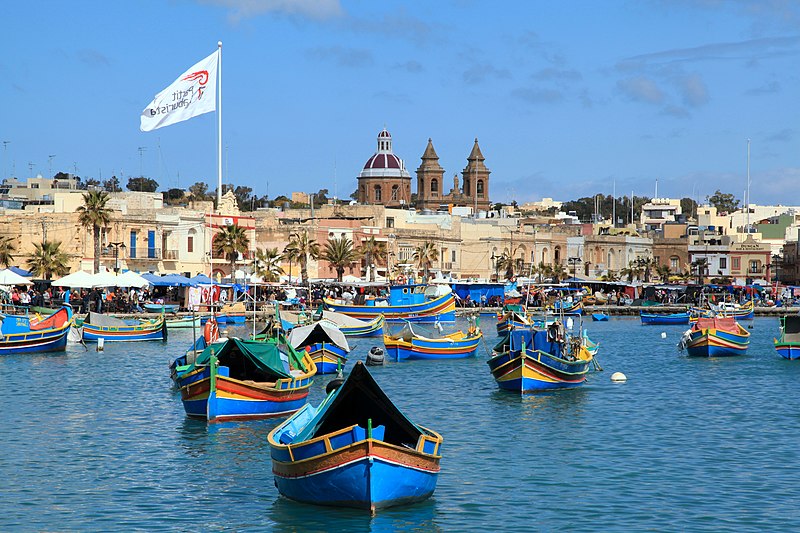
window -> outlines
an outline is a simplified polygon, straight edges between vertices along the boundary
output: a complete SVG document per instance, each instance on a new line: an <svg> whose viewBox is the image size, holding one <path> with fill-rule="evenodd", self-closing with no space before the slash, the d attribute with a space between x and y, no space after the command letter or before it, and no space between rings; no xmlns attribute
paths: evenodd
<svg viewBox="0 0 800 533"><path fill-rule="evenodd" d="M484 196L484 184L483 180L478 180L476 186L476 188L477 194L479 198L483 198Z"/></svg>
<svg viewBox="0 0 800 533"><path fill-rule="evenodd" d="M680 259L674 256L670 258L670 269L671 271L675 271L677 272L680 266Z"/></svg>
<svg viewBox="0 0 800 533"><path fill-rule="evenodd" d="M375 185L374 188L374 202L378 202L382 201L382 197L381 186L379 185Z"/></svg>
<svg viewBox="0 0 800 533"><path fill-rule="evenodd" d="M451 260L452 262L456 262L456 251L454 250L452 251Z"/></svg>
<svg viewBox="0 0 800 533"><path fill-rule="evenodd" d="M394 228L394 222L395 222L393 217L387 217L386 220L386 227L389 228Z"/></svg>
<svg viewBox="0 0 800 533"><path fill-rule="evenodd" d="M755 274L760 273L761 268L760 267L760 261L756 260L751 260L749 263L749 271L751 274Z"/></svg>
<svg viewBox="0 0 800 533"><path fill-rule="evenodd" d="M732 260L732 270L736 271L740 270L741 266L740 265L740 258L738 257L733 257Z"/></svg>
<svg viewBox="0 0 800 533"><path fill-rule="evenodd" d="M468 196L469 194L470 196L470 182L469 178L466 178L464 181L464 185L463 194Z"/></svg>
<svg viewBox="0 0 800 533"><path fill-rule="evenodd" d="M391 198L393 201L397 201L398 197L398 192L399 188L398 185L393 185L391 191Z"/></svg>
<svg viewBox="0 0 800 533"><path fill-rule="evenodd" d="M187 252L189 253L193 253L194 236L190 235L189 235L187 239Z"/></svg>
<svg viewBox="0 0 800 533"><path fill-rule="evenodd" d="M723 257L719 258L719 268L722 269L726 269L727 267L727 258Z"/></svg>
<svg viewBox="0 0 800 533"><path fill-rule="evenodd" d="M438 180L434 178L434 179L431 180L430 188L430 192L435 194L438 193Z"/></svg>

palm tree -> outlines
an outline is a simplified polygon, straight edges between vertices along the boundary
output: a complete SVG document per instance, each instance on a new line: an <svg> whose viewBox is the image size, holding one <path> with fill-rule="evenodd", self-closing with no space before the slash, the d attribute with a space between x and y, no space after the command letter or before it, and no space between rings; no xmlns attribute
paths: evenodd
<svg viewBox="0 0 800 533"><path fill-rule="evenodd" d="M309 258L316 259L319 257L319 245L315 239L310 238L308 232L304 230L303 232L293 233L290 237L290 242L285 248L283 253L284 257L299 262L301 269L301 275L302 283L306 283L308 278L307 267Z"/></svg>
<svg viewBox="0 0 800 533"><path fill-rule="evenodd" d="M387 250L386 243L381 241L377 241L374 236L370 236L370 238L363 242L360 248L360 252L366 260L367 280L372 282L374 279L374 272L372 268L373 262L380 263L386 260L387 256Z"/></svg>
<svg viewBox="0 0 800 533"><path fill-rule="evenodd" d="M615 282L619 281L620 277L619 276L616 272L612 270L608 270L607 273L603 274L600 279L603 281L611 282Z"/></svg>
<svg viewBox="0 0 800 533"><path fill-rule="evenodd" d="M418 268L423 268L425 280L427 281L429 269L431 268L434 261L438 260L438 250L433 242L425 241L414 250L413 258Z"/></svg>
<svg viewBox="0 0 800 533"><path fill-rule="evenodd" d="M496 268L499 270L505 270L505 279L510 279L514 277L515 267L515 260L508 256L505 251L501 256L496 259Z"/></svg>
<svg viewBox="0 0 800 533"><path fill-rule="evenodd" d="M553 277L553 269L551 265L540 262L536 269L539 275L539 280L540 282L544 279Z"/></svg>
<svg viewBox="0 0 800 533"><path fill-rule="evenodd" d="M230 265L231 279L233 281L235 274L235 265L240 253L246 252L249 248L249 239L245 229L235 224L225 226L214 236L213 243L213 252L216 257L224 257L228 259Z"/></svg>
<svg viewBox="0 0 800 533"><path fill-rule="evenodd" d="M562 264L553 264L552 276L555 283L560 283L561 280L566 278L570 275L566 267Z"/></svg>
<svg viewBox="0 0 800 533"><path fill-rule="evenodd" d="M671 272L669 266L665 265L656 265L656 272L662 281L663 282L667 282L670 276Z"/></svg>
<svg viewBox="0 0 800 533"><path fill-rule="evenodd" d="M28 266L33 274L49 280L53 275L60 276L67 274L70 270L68 264L69 260L69 256L60 249L61 242L57 241L44 241L40 244L34 243L35 250L32 257L27 262Z"/></svg>
<svg viewBox="0 0 800 533"><path fill-rule="evenodd" d="M277 248L268 248L264 250L257 248L255 256L254 267L256 275L263 278L266 281L271 282L278 281L283 271L279 265L280 255Z"/></svg>
<svg viewBox="0 0 800 533"><path fill-rule="evenodd" d="M107 203L110 197L106 192L100 191L90 191L82 195L84 204L79 206L76 211L79 212L79 222L83 227L92 229L94 242L94 257L93 270L95 274L99 271L100 261L100 250L101 246L100 237L101 229L105 227L109 224L111 216L111 209L107 208Z"/></svg>
<svg viewBox="0 0 800 533"><path fill-rule="evenodd" d="M7 268L10 265L14 258L12 254L16 249L14 244L14 240L10 237L2 237L0 240L0 264Z"/></svg>
<svg viewBox="0 0 800 533"><path fill-rule="evenodd" d="M331 239L326 242L325 247L320 257L324 260L329 262L332 267L337 271L337 279L341 282L345 269L360 258L360 253L353 248L352 242L348 237L344 237Z"/></svg>
<svg viewBox="0 0 800 533"><path fill-rule="evenodd" d="M698 286L703 284L704 275L708 269L708 258L701 257L692 262L691 266L696 269L697 281Z"/></svg>

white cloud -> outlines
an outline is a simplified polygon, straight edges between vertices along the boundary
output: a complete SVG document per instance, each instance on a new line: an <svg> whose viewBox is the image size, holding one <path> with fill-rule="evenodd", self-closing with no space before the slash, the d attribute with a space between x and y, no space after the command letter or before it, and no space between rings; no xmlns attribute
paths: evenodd
<svg viewBox="0 0 800 533"><path fill-rule="evenodd" d="M343 11L339 0L198 0L202 3L229 8L232 12L230 17L235 21L259 16L269 13L274 13L305 16L317 19L325 19L340 16Z"/></svg>

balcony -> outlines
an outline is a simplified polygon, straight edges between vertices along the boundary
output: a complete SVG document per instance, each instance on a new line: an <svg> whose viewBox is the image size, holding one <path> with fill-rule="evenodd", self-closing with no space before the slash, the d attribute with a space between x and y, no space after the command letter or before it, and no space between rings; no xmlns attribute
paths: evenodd
<svg viewBox="0 0 800 533"><path fill-rule="evenodd" d="M162 250L159 248L143 248L141 249L129 249L129 253L128 260L138 261L157 260L162 259Z"/></svg>
<svg viewBox="0 0 800 533"><path fill-rule="evenodd" d="M178 251L176 250L164 250L163 253L163 259L173 261L178 260Z"/></svg>

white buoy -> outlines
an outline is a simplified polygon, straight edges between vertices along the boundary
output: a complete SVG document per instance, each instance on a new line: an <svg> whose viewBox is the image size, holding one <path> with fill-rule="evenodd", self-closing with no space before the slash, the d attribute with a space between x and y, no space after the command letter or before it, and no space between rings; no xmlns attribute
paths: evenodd
<svg viewBox="0 0 800 533"><path fill-rule="evenodd" d="M662 332L661 334L661 338L666 340L667 336L666 332Z"/></svg>
<svg viewBox="0 0 800 533"><path fill-rule="evenodd" d="M574 322L572 317L568 317L566 321L566 323L567 329L572 330L574 325Z"/></svg>
<svg viewBox="0 0 800 533"><path fill-rule="evenodd" d="M104 338L101 337L97 339L97 351L103 351L104 349Z"/></svg>
<svg viewBox="0 0 800 533"><path fill-rule="evenodd" d="M614 382L625 382L628 380L627 379L626 375L621 372L616 372L611 375L611 381Z"/></svg>

